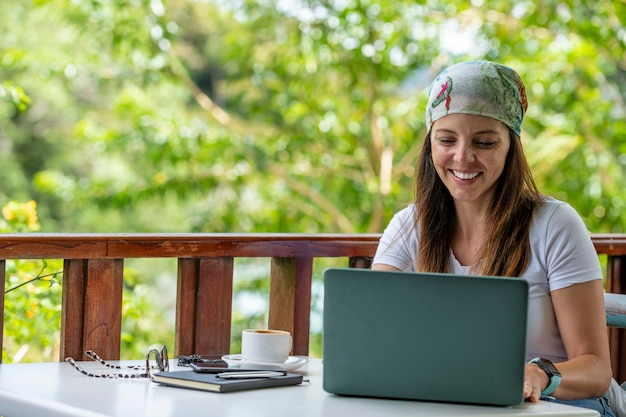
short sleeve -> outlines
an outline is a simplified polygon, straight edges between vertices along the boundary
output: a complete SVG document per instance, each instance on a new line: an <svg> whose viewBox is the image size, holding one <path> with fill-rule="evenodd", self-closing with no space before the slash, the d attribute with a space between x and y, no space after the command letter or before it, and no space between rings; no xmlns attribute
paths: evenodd
<svg viewBox="0 0 626 417"><path fill-rule="evenodd" d="M385 230L380 240L373 262L373 264L384 264L389 265L404 271L415 271L417 248L417 232L414 226L414 220L415 206L411 205L397 213L392 219Z"/></svg>
<svg viewBox="0 0 626 417"><path fill-rule="evenodd" d="M578 213L569 204L563 203L557 206L549 217L547 223L545 245L545 264L550 291L556 290L570 286L574 284L602 278L602 271L597 254L585 225Z"/></svg>

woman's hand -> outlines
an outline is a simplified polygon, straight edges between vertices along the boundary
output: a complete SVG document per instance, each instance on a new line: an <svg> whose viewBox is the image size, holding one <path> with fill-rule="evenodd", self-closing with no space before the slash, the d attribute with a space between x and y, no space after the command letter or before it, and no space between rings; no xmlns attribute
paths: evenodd
<svg viewBox="0 0 626 417"><path fill-rule="evenodd" d="M533 402L539 401L541 395L541 391L547 387L549 380L547 374L535 364L527 364L525 368L524 387L524 399Z"/></svg>

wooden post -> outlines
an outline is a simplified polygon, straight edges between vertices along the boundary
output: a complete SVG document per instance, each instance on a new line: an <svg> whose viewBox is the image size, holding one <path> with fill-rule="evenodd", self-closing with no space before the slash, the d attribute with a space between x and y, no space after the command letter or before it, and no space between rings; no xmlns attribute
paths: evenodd
<svg viewBox="0 0 626 417"><path fill-rule="evenodd" d="M309 351L310 310L311 306L312 257L300 257L296 258L272 258L271 269L270 294L270 302L268 322L268 326L273 329L290 331L293 338L293 354L307 356Z"/></svg>
<svg viewBox="0 0 626 417"><path fill-rule="evenodd" d="M122 309L123 269L123 259L91 259L89 260L64 260L64 269L62 305L61 340L60 361L64 360L66 356L71 356L78 360L85 360L89 359L83 354L85 350L93 350L104 359L115 360L120 358Z"/></svg>
<svg viewBox="0 0 626 417"><path fill-rule="evenodd" d="M123 259L92 259L87 261L87 277L84 295L84 319L83 342L84 348L93 350L104 359L115 360L120 358L121 329L122 317L123 269Z"/></svg>
<svg viewBox="0 0 626 417"><path fill-rule="evenodd" d="M609 338L611 358L611 362L614 378L620 383L626 380L626 329L616 328L609 328ZM607 264L607 274L606 291L610 293L622 294L626 294L626 260L626 255L608 255Z"/></svg>
<svg viewBox="0 0 626 417"><path fill-rule="evenodd" d="M4 302L5 294L4 294L6 283L6 260L0 260L0 283L3 290L3 295L0 301L0 352L2 352L3 344L3 339L4 333L3 335L4 312ZM0 353L0 363L2 363L2 356Z"/></svg>
<svg viewBox="0 0 626 417"><path fill-rule="evenodd" d="M196 258L178 258L178 265L176 308L175 339L175 355L190 355L195 353L195 345L196 324L197 294L198 285L197 274L198 263Z"/></svg>
<svg viewBox="0 0 626 417"><path fill-rule="evenodd" d="M179 259L176 309L176 331L175 354L180 355L200 354L205 355L225 354L230 353L230 344L232 309L232 294L234 261L231 256L221 258L203 258Z"/></svg>
<svg viewBox="0 0 626 417"><path fill-rule="evenodd" d="M84 304L85 284L87 273L87 260L77 259L77 260L64 260L62 292L62 308L60 345L60 356L59 360L63 361L66 357L70 356L78 360L83 359L85 348L83 344L84 340L83 334L84 330Z"/></svg>
<svg viewBox="0 0 626 417"><path fill-rule="evenodd" d="M222 258L203 258L199 260L198 271L198 282L195 344L196 354L225 354L230 353L230 340L231 330L233 278L234 262L232 257L224 257Z"/></svg>

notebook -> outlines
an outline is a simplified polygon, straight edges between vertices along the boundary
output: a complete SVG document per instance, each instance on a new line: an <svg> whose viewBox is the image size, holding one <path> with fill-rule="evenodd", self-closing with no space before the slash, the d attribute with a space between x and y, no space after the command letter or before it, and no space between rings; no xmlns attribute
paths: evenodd
<svg viewBox="0 0 626 417"><path fill-rule="evenodd" d="M503 406L520 404L523 400L528 290L527 281L518 278L484 277L444 274L371 271L362 269L330 268L324 274L323 359L323 389L330 393L346 395Z"/></svg>
<svg viewBox="0 0 626 417"><path fill-rule="evenodd" d="M151 381L169 386L215 392L230 392L273 387L302 384L303 376L298 374L287 374L279 376L264 378L224 379L213 373L201 373L193 371L174 371L170 372L161 372L153 375Z"/></svg>

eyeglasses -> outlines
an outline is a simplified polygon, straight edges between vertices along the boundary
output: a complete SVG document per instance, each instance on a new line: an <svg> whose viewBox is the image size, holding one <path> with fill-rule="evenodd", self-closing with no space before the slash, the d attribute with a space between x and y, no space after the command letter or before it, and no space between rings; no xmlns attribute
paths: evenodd
<svg viewBox="0 0 626 417"><path fill-rule="evenodd" d="M122 371L144 371L139 373L133 372L103 373L94 373L84 370L72 357L68 357L64 360L80 372L86 376L100 378L151 378L151 370L157 369L162 372L169 372L169 361L167 348L164 344L159 349L155 348L151 349L146 353L145 362L145 369L142 365L132 366L121 366L110 364L97 355L94 351L90 350L84 352L86 356L110 369L114 369ZM151 364L151 360L154 356L155 365Z"/></svg>

